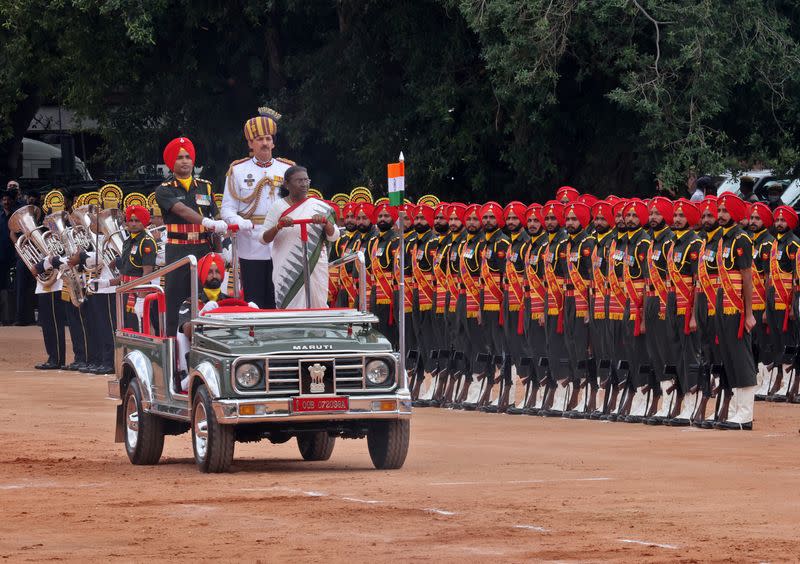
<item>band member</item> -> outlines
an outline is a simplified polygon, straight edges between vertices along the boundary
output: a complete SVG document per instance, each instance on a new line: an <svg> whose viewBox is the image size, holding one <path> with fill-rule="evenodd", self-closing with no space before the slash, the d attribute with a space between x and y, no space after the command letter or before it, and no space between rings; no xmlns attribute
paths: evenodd
<svg viewBox="0 0 800 564"><path fill-rule="evenodd" d="M782 369L780 352L774 342L781 335L776 335L767 329L767 321L765 313L767 296L766 284L769 277L771 252L775 239L769 230L772 226L773 220L772 210L765 204L760 202L750 205L750 219L748 230L753 242L753 266L752 270L753 286L752 310L756 321L756 325L753 330L754 359L758 367L758 379L760 383L755 396L757 400L764 400L772 387L775 374ZM771 369L766 369L769 364Z"/></svg>
<svg viewBox="0 0 800 564"><path fill-rule="evenodd" d="M767 294L767 305L766 316L771 335L774 354L773 362L781 364L771 390L769 390L767 400L774 401L787 401L787 393L793 396L797 394L796 385L794 390L789 389L794 358L784 356L785 347L793 347L797 344L796 327L793 310L794 282L797 278L796 263L800 241L792 231L798 226L798 215L792 207L782 205L773 209L775 240L771 250L769 264L769 290Z"/></svg>
<svg viewBox="0 0 800 564"><path fill-rule="evenodd" d="M188 255L203 256L212 250L212 240L210 231L219 234L224 234L228 229L227 222L214 219L218 212L213 198L211 182L193 177L193 171L196 152L193 144L187 137L179 137L169 142L164 150L164 163L174 172L174 178L161 184L155 191L157 203L162 212L167 229L167 242L165 246L165 262L170 264ZM179 305L190 291L190 272L188 268L181 268L166 275L165 287L166 309L166 334L171 337L176 334L178 323L177 314Z"/></svg>
<svg viewBox="0 0 800 564"><path fill-rule="evenodd" d="M366 251L371 257L370 264L371 278L374 284L374 288L370 310L378 316L379 320L377 328L382 334L388 338L394 350L399 350L399 339L395 295L397 287L395 272L395 257L399 244L397 232L393 229L398 217L397 208L386 203L382 203L374 208L374 222L378 230L377 236L371 239Z"/></svg>
<svg viewBox="0 0 800 564"><path fill-rule="evenodd" d="M42 370L65 369L66 354L64 303L61 296L64 282L59 278L54 278L48 286L40 280L40 275L57 270L62 265L58 257L48 257L35 265L31 272L36 280L36 287L35 291L38 303L39 323L41 327L47 358L45 362L35 365L35 369Z"/></svg>
<svg viewBox="0 0 800 564"><path fill-rule="evenodd" d="M247 120L244 125L244 137L253 156L234 161L228 169L221 209L221 217L226 223L239 225L240 232L237 236L237 250L241 271L242 290L246 299L260 304L267 309L273 309L275 305L274 289L272 271L273 267L271 245L265 245L259 240L263 230L253 228L262 225L269 210L281 198L278 192L283 182L285 173L295 162L273 156L277 131L277 121L281 116L269 108L259 108L260 115Z"/></svg>
<svg viewBox="0 0 800 564"><path fill-rule="evenodd" d="M654 390L650 408L650 416L644 423L657 425L678 414L674 411L678 395L676 357L674 334L667 319L668 296L670 284L668 269L668 258L672 249L675 236L669 226L673 220L673 202L661 196L651 199L649 206L649 225L652 232L652 243L648 250L647 259L649 284L645 300L643 326L651 368L655 378L652 383Z"/></svg>
<svg viewBox="0 0 800 564"><path fill-rule="evenodd" d="M674 243L667 258L668 279L671 283L668 299L669 308L668 317L670 333L677 336L674 357L678 387L678 398L672 415L664 423L671 426L688 426L699 401L700 367L697 360L700 348L698 331L691 329L689 324L694 304L698 264L700 259L703 240L693 229L701 221L698 208L686 199L679 199L674 205L672 220Z"/></svg>
<svg viewBox="0 0 800 564"><path fill-rule="evenodd" d="M724 387L731 390L732 395L727 411L722 407L715 428L721 429L752 430L753 408L756 385L756 371L752 351L751 331L756 324L752 312L752 242L737 223L747 216L748 204L729 192L719 197L717 204L718 220L722 233L718 244L717 261L720 284L716 298L716 322L723 367ZM777 240L772 253L776 256Z"/></svg>

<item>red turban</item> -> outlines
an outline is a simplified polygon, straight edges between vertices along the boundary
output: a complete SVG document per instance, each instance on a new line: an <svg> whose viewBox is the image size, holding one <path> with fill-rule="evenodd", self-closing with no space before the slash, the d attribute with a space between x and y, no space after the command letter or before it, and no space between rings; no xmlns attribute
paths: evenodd
<svg viewBox="0 0 800 564"><path fill-rule="evenodd" d="M542 219L541 216L542 204L534 203L527 207L525 215L526 222L531 216L535 214L535 216L541 223Z"/></svg>
<svg viewBox="0 0 800 564"><path fill-rule="evenodd" d="M782 218L786 221L788 225L790 230L796 229L798 225L798 214L791 206L781 205L776 208L773 212L774 218Z"/></svg>
<svg viewBox="0 0 800 564"><path fill-rule="evenodd" d="M467 207L465 204L456 202L457 203L451 203L448 207L447 216L449 220L455 213L455 215L459 221L464 222L465 215L465 211Z"/></svg>
<svg viewBox="0 0 800 564"><path fill-rule="evenodd" d="M627 203L627 200L623 199L617 199L617 201L612 204L612 209L614 217L613 220L608 221L616 221L617 214L625 214L623 209Z"/></svg>
<svg viewBox="0 0 800 564"><path fill-rule="evenodd" d="M335 214L335 217L341 220L343 216L342 215L342 210L337 204L330 200L322 200L326 203L332 208Z"/></svg>
<svg viewBox="0 0 800 564"><path fill-rule="evenodd" d="M504 209L504 220L507 221L509 212L513 212L521 222L526 221L526 206L520 202L514 201L506 205Z"/></svg>
<svg viewBox="0 0 800 564"><path fill-rule="evenodd" d="M449 218L448 213L449 204L445 202L440 202L434 209L434 218L441 214L446 218Z"/></svg>
<svg viewBox="0 0 800 564"><path fill-rule="evenodd" d="M553 200L546 203L543 207L541 212L542 216L542 222L544 222L544 218L551 214L552 214L556 217L558 224L563 226L564 222L564 205L560 202Z"/></svg>
<svg viewBox="0 0 800 564"><path fill-rule="evenodd" d="M434 212L434 208L429 205L421 204L417 206L415 213L415 218L422 214L429 226L433 227L435 215Z"/></svg>
<svg viewBox="0 0 800 564"><path fill-rule="evenodd" d="M151 218L150 213L148 209L142 206L138 205L131 205L126 208L125 213L126 221L130 221L132 217L136 217L142 224L146 226L150 224Z"/></svg>
<svg viewBox="0 0 800 564"><path fill-rule="evenodd" d="M204 285L210 271L212 264L216 264L221 276L224 276L225 270L225 265L224 260L221 254L215 253L212 252L201 258L198 262L198 273L200 285Z"/></svg>
<svg viewBox="0 0 800 564"><path fill-rule="evenodd" d="M577 201L586 205L590 208L599 200L596 196L586 193L588 194L583 194L579 197Z"/></svg>
<svg viewBox="0 0 800 564"><path fill-rule="evenodd" d="M464 216L463 216L465 220L474 214L480 219L481 215L480 210L480 205L476 204L471 204L465 208Z"/></svg>
<svg viewBox="0 0 800 564"><path fill-rule="evenodd" d="M416 209L417 207L416 205L409 203L403 203L398 211L403 211L408 217L412 219L416 217L417 213Z"/></svg>
<svg viewBox="0 0 800 564"><path fill-rule="evenodd" d="M759 202L752 204L750 210L750 216L755 212L758 214L763 223L765 228L771 227L773 223L773 215L772 211L766 204Z"/></svg>
<svg viewBox="0 0 800 564"><path fill-rule="evenodd" d="M596 217L602 216L606 221L610 223L614 223L613 204L607 201L600 200L594 203L591 209L593 217L598 218Z"/></svg>
<svg viewBox="0 0 800 564"><path fill-rule="evenodd" d="M617 196L613 195L610 195L604 200L613 206L614 205L621 200L621 198Z"/></svg>
<svg viewBox="0 0 800 564"><path fill-rule="evenodd" d="M703 201L699 203L698 207L701 217L708 210L716 220L717 216L717 200L715 196L707 196Z"/></svg>
<svg viewBox="0 0 800 564"><path fill-rule="evenodd" d="M580 195L577 189L570 186L563 186L557 189L556 196L556 200L562 202L566 198L568 202L572 202L577 200Z"/></svg>
<svg viewBox="0 0 800 564"><path fill-rule="evenodd" d="M385 211L389 213L392 219L393 224L397 221L399 214L398 210L395 206L391 206L388 202L384 202L375 207L374 212L372 216L372 222L377 223L379 214Z"/></svg>
<svg viewBox="0 0 800 564"><path fill-rule="evenodd" d="M164 164L172 171L180 151L182 149L186 150L194 164L196 154L194 146L190 139L183 137L172 139L166 146L163 153Z"/></svg>
<svg viewBox="0 0 800 564"><path fill-rule="evenodd" d="M729 213L734 221L738 222L747 217L748 207L747 203L733 193L727 192L720 196L717 200L717 207L723 205Z"/></svg>
<svg viewBox="0 0 800 564"><path fill-rule="evenodd" d="M673 208L673 217L675 212L681 211L687 219L688 226L694 226L700 223L700 210L691 202L683 198L675 201Z"/></svg>
<svg viewBox="0 0 800 564"><path fill-rule="evenodd" d="M589 206L580 202L573 202L565 205L565 219L571 213L575 214L582 228L586 228L589 223L591 215Z"/></svg>
<svg viewBox="0 0 800 564"><path fill-rule="evenodd" d="M503 210L499 203L491 201L483 205L480 209L479 216L480 214L481 219L490 212L496 217L498 228L502 228L505 224L505 222Z"/></svg>
<svg viewBox="0 0 800 564"><path fill-rule="evenodd" d="M640 225L646 225L648 221L648 209L646 205L642 200L635 198L626 201L623 209L623 213L625 216L632 211L636 214L640 222Z"/></svg>
<svg viewBox="0 0 800 564"><path fill-rule="evenodd" d="M343 206L342 210L342 214L343 218L347 216L347 215L351 213L355 216L356 212L357 204L354 202L348 202Z"/></svg>
<svg viewBox="0 0 800 564"><path fill-rule="evenodd" d="M374 208L373 204L366 202L358 202L354 211L354 215L357 217L362 211L371 222L374 214Z"/></svg>
<svg viewBox="0 0 800 564"><path fill-rule="evenodd" d="M667 225L672 225L674 205L672 201L665 197L657 196L650 201L649 208L651 209L655 208L662 217Z"/></svg>

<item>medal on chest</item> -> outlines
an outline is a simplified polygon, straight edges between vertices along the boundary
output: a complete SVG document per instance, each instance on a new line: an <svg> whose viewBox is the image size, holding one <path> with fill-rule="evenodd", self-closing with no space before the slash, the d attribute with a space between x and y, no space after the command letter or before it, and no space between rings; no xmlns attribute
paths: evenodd
<svg viewBox="0 0 800 564"><path fill-rule="evenodd" d="M704 255L703 258L704 261L709 263L714 262L716 255L716 251L712 250L707 250Z"/></svg>
<svg viewBox="0 0 800 564"><path fill-rule="evenodd" d="M660 259L661 255L661 250L655 250L652 255L652 259L653 261L657 261Z"/></svg>
<svg viewBox="0 0 800 564"><path fill-rule="evenodd" d="M730 247L724 247L723 250L723 258L727 259L728 258L730 257L730 253L731 251Z"/></svg>
<svg viewBox="0 0 800 564"><path fill-rule="evenodd" d="M577 253L579 252L571 252L569 258L570 262L577 263L579 254Z"/></svg>
<svg viewBox="0 0 800 564"><path fill-rule="evenodd" d="M467 248L464 253L464 258L468 259L472 259L474 255L474 248Z"/></svg>
<svg viewBox="0 0 800 564"><path fill-rule="evenodd" d="M206 194L196 194L195 199L195 203L199 206L206 206L210 205L210 197Z"/></svg>
<svg viewBox="0 0 800 564"><path fill-rule="evenodd" d="M673 257L673 262L677 263L681 262L683 255L682 251L679 251L675 253Z"/></svg>
<svg viewBox="0 0 800 564"><path fill-rule="evenodd" d="M492 255L493 254L491 249L487 249L485 252L485 257L487 260L491 259Z"/></svg>
<svg viewBox="0 0 800 564"><path fill-rule="evenodd" d="M252 173L248 173L246 179L245 177L244 183L250 188L252 188L255 182L255 180L253 177Z"/></svg>

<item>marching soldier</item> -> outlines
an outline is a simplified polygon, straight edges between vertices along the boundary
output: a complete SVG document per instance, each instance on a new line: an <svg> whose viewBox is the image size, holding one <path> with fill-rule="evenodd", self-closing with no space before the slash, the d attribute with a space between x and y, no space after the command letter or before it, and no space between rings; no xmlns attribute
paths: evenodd
<svg viewBox="0 0 800 564"><path fill-rule="evenodd" d="M226 181L221 209L221 217L226 223L239 225L240 232L237 236L237 252L240 265L242 290L247 301L252 301L267 309L275 309L274 288L272 278L271 244L265 245L261 242L262 230L253 226L261 226L269 210L280 197L278 192L283 183L283 175L295 162L273 156L279 114L268 108L259 108L259 116L249 119L244 125L244 135L252 156L235 161L230 165L226 175Z"/></svg>
<svg viewBox="0 0 800 564"><path fill-rule="evenodd" d="M782 205L773 209L775 240L771 250L769 262L769 290L767 294L767 320L772 338L774 356L773 363L782 365L777 368L777 376L767 397L768 401L787 401L787 393L793 397L797 392L795 384L793 391L789 389L793 364L793 357L784 358L786 347L794 347L797 341L793 308L794 282L797 278L796 263L800 241L792 231L798 226L798 216L794 209L788 206ZM796 375L791 383L797 384Z"/></svg>
<svg viewBox="0 0 800 564"><path fill-rule="evenodd" d="M580 194L578 190L570 186L562 186L557 189L555 199L559 202L565 205L578 200L580 198Z"/></svg>
<svg viewBox="0 0 800 564"><path fill-rule="evenodd" d="M676 426L689 426L691 418L697 407L698 400L700 369L697 361L700 347L698 332L689 327L694 303L698 264L703 243L702 239L693 229L700 221L700 214L696 206L687 200L681 199L674 203L672 221L674 240L667 257L668 277L668 305L667 319L671 332L676 336L674 340L674 363L676 367L677 399L669 419L663 421L665 425Z"/></svg>
<svg viewBox="0 0 800 564"><path fill-rule="evenodd" d="M433 261L436 253L438 239L431 228L434 221L434 210L430 205L422 204L415 208L414 227L417 235L415 241L411 260L414 283L412 318L416 342L424 372L424 378L430 385L421 392L423 378L417 378L417 388L412 391L412 399L430 400L433 392L434 360L431 353L436 350L436 339L434 335L433 315L434 283Z"/></svg>
<svg viewBox="0 0 800 564"><path fill-rule="evenodd" d="M430 405L438 407L441 403L452 367L451 358L453 354L452 344L448 339L449 328L447 322L449 262L448 257L453 235L450 229L448 215L449 203L441 202L434 207L434 218L433 229L435 233L436 245L436 251L433 260L434 284L434 303L432 311L432 328L435 339L437 362L435 369L435 384Z"/></svg>
<svg viewBox="0 0 800 564"><path fill-rule="evenodd" d="M379 233L368 242L367 252L370 256L370 270L374 288L370 310L377 315L379 319L378 330L390 340L394 350L398 350L399 335L397 330L395 298L396 284L394 271L398 240L397 234L393 227L398 217L397 209L387 203L382 203L375 208L374 215L374 221Z"/></svg>
<svg viewBox="0 0 800 564"><path fill-rule="evenodd" d="M624 325L624 354L628 364L628 395L622 411L626 416L624 420L630 423L640 423L648 412L648 393L654 383L650 376L651 367L648 362L646 351L647 347L642 325L644 317L644 299L648 274L647 265L647 257L652 240L642 226L648 221L648 208L640 199L631 199L624 205L624 215L627 228L627 239L623 275L623 285L628 298L627 312Z"/></svg>
<svg viewBox="0 0 800 564"><path fill-rule="evenodd" d="M447 407L452 407L465 380L470 374L468 368L469 364L468 351L464 350L464 337L460 332L462 325L459 321L459 314L463 315L465 304L465 299L462 288L459 268L463 245L466 238L466 231L464 227L464 215L467 205L456 202L450 204L447 209L448 220L451 240L446 250L447 270L446 282L447 286L446 313L447 340L452 349L449 367L449 379L442 402Z"/></svg>
<svg viewBox="0 0 800 564"><path fill-rule="evenodd" d="M677 355L674 344L674 334L667 319L668 296L671 288L671 282L668 270L668 262L675 236L669 226L673 223L673 202L661 196L651 199L649 206L649 225L652 231L652 242L647 255L647 263L649 282L645 302L643 324L648 354L655 379L653 383L654 391L651 402L650 417L644 422L653 425L661 424L664 420L675 416L676 398L678 396L676 359Z"/></svg>
<svg viewBox="0 0 800 564"><path fill-rule="evenodd" d="M775 239L769 230L772 226L773 220L772 210L765 204L759 202L751 205L750 212L749 233L753 242L753 266L752 270L753 286L752 310L756 321L756 325L753 330L754 358L757 365L760 378L760 386L756 393L756 400L764 400L772 387L773 380L767 376L781 370L781 356L773 341L777 336L767 329L767 321L765 313L767 297L766 284L769 277L771 252Z"/></svg>
<svg viewBox="0 0 800 564"><path fill-rule="evenodd" d="M752 352L751 331L756 324L752 312L752 241L737 223L747 216L748 204L730 192L726 193L719 197L717 204L718 223L722 229L716 256L720 283L716 298L716 322L723 367L724 387L732 393L727 410L722 406L715 429L752 430L754 396L756 387L756 370ZM779 244L777 240L772 252L774 258Z"/></svg>
<svg viewBox="0 0 800 564"><path fill-rule="evenodd" d="M162 212L167 229L167 241L165 247L165 262L170 264L188 255L203 256L212 250L212 240L210 231L222 235L229 229L225 221L215 220L217 209L213 198L211 182L192 176L196 155L193 143L186 136L169 141L164 151L164 163L174 172L174 178L156 188L156 201ZM173 337L177 332L179 307L190 291L190 268L181 268L166 275L165 287L166 309L166 334Z"/></svg>

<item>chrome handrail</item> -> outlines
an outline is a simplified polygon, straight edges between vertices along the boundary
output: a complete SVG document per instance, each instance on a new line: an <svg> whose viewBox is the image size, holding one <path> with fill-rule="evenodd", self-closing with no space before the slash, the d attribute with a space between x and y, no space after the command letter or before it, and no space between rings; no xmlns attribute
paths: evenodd
<svg viewBox="0 0 800 564"><path fill-rule="evenodd" d="M362 313L367 313L366 292L366 277L365 256L363 251L359 250L359 251L348 254L333 261L328 264L329 269L333 267L342 266L356 261L359 272L359 308Z"/></svg>

